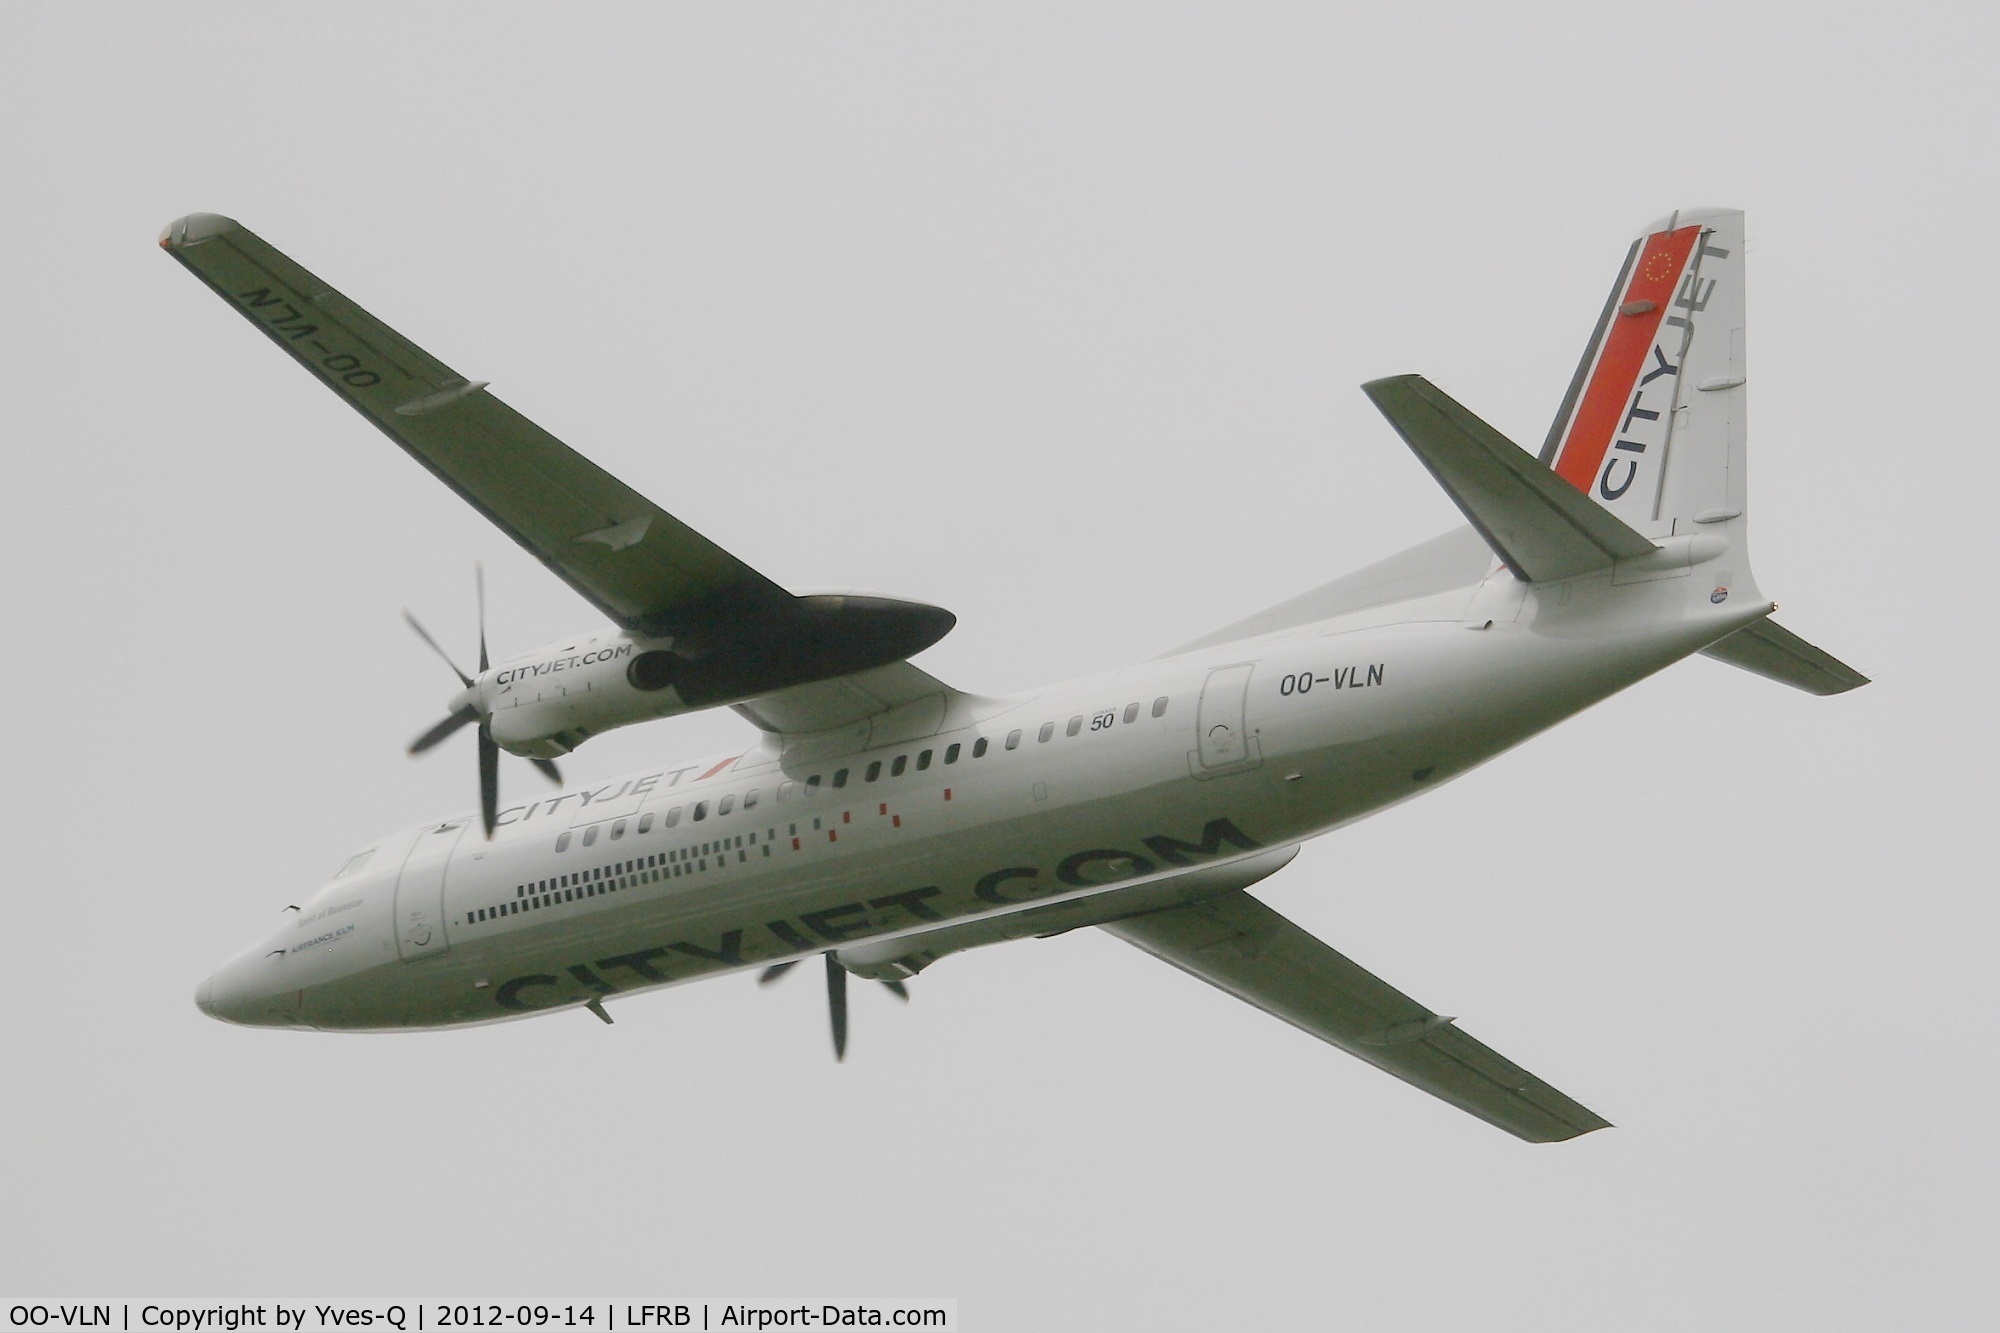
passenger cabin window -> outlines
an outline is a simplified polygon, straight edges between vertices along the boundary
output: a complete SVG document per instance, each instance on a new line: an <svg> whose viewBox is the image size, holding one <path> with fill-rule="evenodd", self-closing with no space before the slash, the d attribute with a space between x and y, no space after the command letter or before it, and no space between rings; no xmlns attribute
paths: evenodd
<svg viewBox="0 0 2000 1333"><path fill-rule="evenodd" d="M1123 722L1127 724L1134 723L1137 719L1140 708L1139 703L1135 702L1128 705L1124 711Z"/></svg>
<svg viewBox="0 0 2000 1333"><path fill-rule="evenodd" d="M1151 710L1151 717L1158 718L1163 716L1166 711L1168 703L1168 696L1160 696L1153 703Z"/></svg>
<svg viewBox="0 0 2000 1333"><path fill-rule="evenodd" d="M1014 729L1007 735L1004 749L1011 750L1018 748L1023 732L1019 729Z"/></svg>

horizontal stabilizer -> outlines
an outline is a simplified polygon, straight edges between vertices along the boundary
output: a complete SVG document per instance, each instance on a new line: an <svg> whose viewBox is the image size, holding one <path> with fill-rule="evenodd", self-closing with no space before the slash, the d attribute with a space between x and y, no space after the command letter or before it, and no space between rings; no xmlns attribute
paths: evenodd
<svg viewBox="0 0 2000 1333"><path fill-rule="evenodd" d="M1434 1013L1367 972L1248 893L1239 890L1190 904L1105 923L1101 929L1475 1116L1530 1142L1560 1141L1606 1127L1610 1123L1458 1029L1453 1019Z"/></svg>
<svg viewBox="0 0 2000 1333"><path fill-rule="evenodd" d="M1703 651L1703 655L1817 695L1838 694L1871 683L1867 677L1767 618L1736 631Z"/></svg>
<svg viewBox="0 0 2000 1333"><path fill-rule="evenodd" d="M1496 553L1520 579L1532 582L1558 581L1608 568L1617 561L1648 555L1657 547L1421 376L1407 375L1371 381L1361 387Z"/></svg>

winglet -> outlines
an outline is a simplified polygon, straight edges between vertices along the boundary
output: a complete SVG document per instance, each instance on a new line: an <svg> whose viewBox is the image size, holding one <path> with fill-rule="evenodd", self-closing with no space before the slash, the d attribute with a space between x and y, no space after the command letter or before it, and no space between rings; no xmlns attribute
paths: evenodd
<svg viewBox="0 0 2000 1333"><path fill-rule="evenodd" d="M1558 581L1608 568L1618 561L1651 555L1657 547L1421 376L1405 375L1370 381L1361 387L1495 552L1521 579L1532 582Z"/></svg>

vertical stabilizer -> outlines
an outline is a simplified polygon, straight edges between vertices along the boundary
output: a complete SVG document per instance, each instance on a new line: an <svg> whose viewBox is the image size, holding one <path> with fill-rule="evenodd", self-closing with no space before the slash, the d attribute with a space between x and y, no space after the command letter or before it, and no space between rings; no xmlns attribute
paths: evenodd
<svg viewBox="0 0 2000 1333"><path fill-rule="evenodd" d="M1649 538L1706 531L1727 537L1742 558L1745 421L1743 213L1737 210L1697 209L1680 211L1650 227L1633 244L1545 445L1542 457L1561 477Z"/></svg>

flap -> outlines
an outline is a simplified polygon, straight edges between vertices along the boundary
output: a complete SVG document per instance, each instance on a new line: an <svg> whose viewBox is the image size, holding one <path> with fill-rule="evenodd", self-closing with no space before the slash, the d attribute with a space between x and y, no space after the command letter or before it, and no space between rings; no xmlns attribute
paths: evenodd
<svg viewBox="0 0 2000 1333"><path fill-rule="evenodd" d="M829 731L902 708L936 716L931 728L922 734L932 734L943 719L949 698L958 692L908 662L897 662L844 676L800 685L750 699L734 706L734 711L768 733L799 735Z"/></svg>

